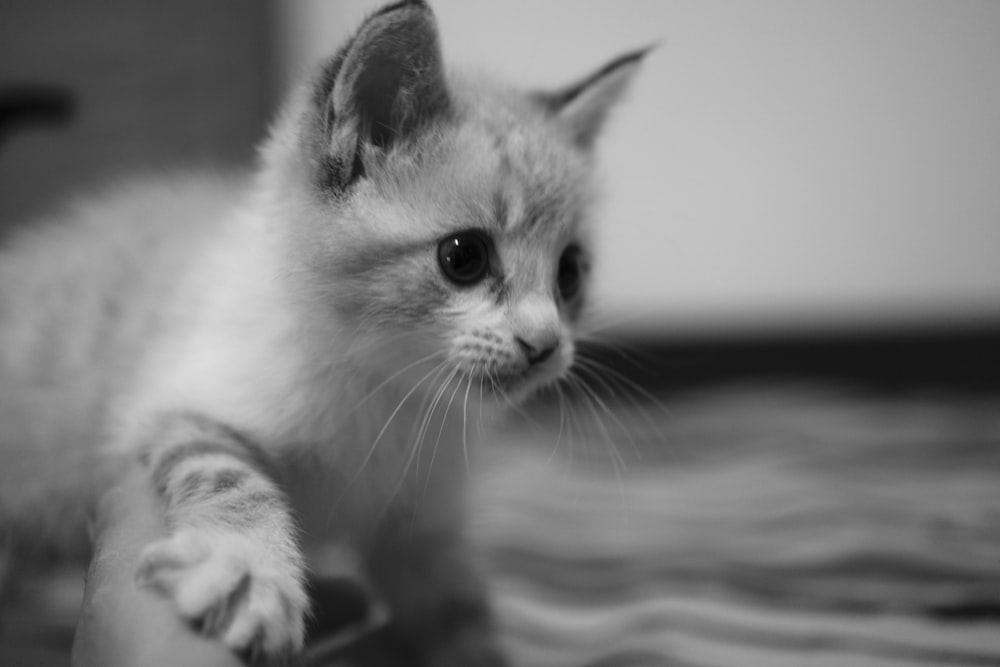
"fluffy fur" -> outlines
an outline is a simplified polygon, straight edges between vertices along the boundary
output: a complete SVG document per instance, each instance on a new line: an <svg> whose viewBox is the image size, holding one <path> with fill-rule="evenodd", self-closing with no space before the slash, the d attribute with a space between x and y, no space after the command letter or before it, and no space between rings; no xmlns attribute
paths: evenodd
<svg viewBox="0 0 1000 667"><path fill-rule="evenodd" d="M628 55L556 95L531 95L443 70L431 10L421 2L403 2L369 16L345 47L291 97L263 147L258 172L245 183L200 176L134 186L113 199L80 204L58 223L41 225L12 241L0 256L0 418L5 465L0 477L0 515L9 536L72 540L96 494L122 467L140 462L162 500L171 532L146 550L137 569L138 582L172 598L180 613L237 650L278 656L301 648L307 601L302 585L307 554L331 542L352 548L390 609L402 640L420 661L437 665L500 664L480 584L461 537L462 491L468 455L481 416L562 376L572 363L574 334L584 295L560 292L559 277L565 262L585 279L590 252L591 141L639 62L639 54ZM441 240L469 229L489 241L489 273L473 284L460 286L446 276L437 258ZM554 350L543 362L535 352Z"/></svg>

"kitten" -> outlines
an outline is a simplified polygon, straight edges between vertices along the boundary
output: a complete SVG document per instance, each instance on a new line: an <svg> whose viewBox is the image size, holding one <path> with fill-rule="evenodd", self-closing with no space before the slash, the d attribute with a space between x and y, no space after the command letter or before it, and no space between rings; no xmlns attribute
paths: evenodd
<svg viewBox="0 0 1000 667"><path fill-rule="evenodd" d="M134 186L117 200L81 206L70 224L40 226L14 239L0 256L0 414L6 471L0 479L0 521L66 533L71 508L88 507L119 461L138 461L163 504L170 533L144 551L136 573L139 582L169 597L180 614L237 650L277 657L301 650L308 603L303 584L308 555L331 543L353 550L391 614L394 628L421 665L501 665L481 584L461 534L466 457L483 415L561 378L574 360L574 338L591 262L590 213L592 145L603 122L637 68L641 52L623 56L576 84L550 94L527 94L443 69L434 17L426 3L395 3L369 16L342 49L287 102L261 151L260 168L248 184L202 178ZM44 464L49 472L43 485L32 466ZM31 512L48 506L48 522Z"/></svg>

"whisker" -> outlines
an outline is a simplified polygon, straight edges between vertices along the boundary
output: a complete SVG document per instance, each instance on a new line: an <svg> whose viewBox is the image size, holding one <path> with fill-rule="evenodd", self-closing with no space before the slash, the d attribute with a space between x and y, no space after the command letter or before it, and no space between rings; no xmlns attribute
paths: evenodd
<svg viewBox="0 0 1000 667"><path fill-rule="evenodd" d="M444 361L426 374L405 394L396 407L389 416L370 447L368 452L363 460L360 468L358 474L363 470L370 461L374 453L377 446L388 429L393 420L402 408L405 403L417 390L423 382L448 362Z"/></svg>
<svg viewBox="0 0 1000 667"><path fill-rule="evenodd" d="M467 387L463 404L462 423L462 436L463 454L467 472L471 473L471 467L469 457L467 437L467 418L469 394L471 389L471 375L467 379Z"/></svg>
<svg viewBox="0 0 1000 667"><path fill-rule="evenodd" d="M494 383L494 390L514 412L533 428L538 432L544 432L545 428L538 420L529 413L520 405L511 399L509 395L504 391L502 387Z"/></svg>
<svg viewBox="0 0 1000 667"><path fill-rule="evenodd" d="M483 435L484 420L483 415L484 393L484 385L485 377L481 373L480 377L479 398L479 412L478 433L481 438Z"/></svg>
<svg viewBox="0 0 1000 667"><path fill-rule="evenodd" d="M437 436L431 452L431 458L429 463L428 474L423 487L421 499L425 499L430 484L433 465L435 461L443 432L447 422L447 417L455 396L460 388L462 382L459 382L453 390L441 419ZM449 376L446 386L449 386L459 370L456 366L455 373Z"/></svg>
<svg viewBox="0 0 1000 667"><path fill-rule="evenodd" d="M662 428L662 423L651 415L647 409L648 405L633 397L628 402L618 399L617 403L631 414L639 415L648 431L644 439L666 444L669 440ZM589 362L580 363L581 370L590 366L588 373L599 374L601 370L607 369ZM672 418L672 413L660 403L656 403L654 407L660 410L667 418ZM623 385L620 390L627 396L631 388ZM612 376L611 382L615 381Z"/></svg>
<svg viewBox="0 0 1000 667"><path fill-rule="evenodd" d="M415 445L415 449L422 450L435 413L443 397L451 383L459 371L459 367L455 366L449 373L447 377L435 393L429 409L425 414L421 421L420 427ZM426 494L426 490L431 478L434 460L436 453L436 449L432 451L431 459L428 464L428 470L421 497L421 504ZM442 416L442 427L447 413Z"/></svg>
<svg viewBox="0 0 1000 667"><path fill-rule="evenodd" d="M629 503L623 478L623 474L627 472L627 464L618 447L615 440L610 434L601 416L594 411L593 416L598 426L607 439L606 441L607 449L610 454L611 465L615 480L623 515L625 522L629 521ZM581 376L573 377L584 392L584 396L588 398L593 406L595 399L599 404L601 403L592 389L587 384ZM605 411L613 417L605 406Z"/></svg>
<svg viewBox="0 0 1000 667"><path fill-rule="evenodd" d="M425 382L433 375L440 373L441 369L447 365L446 360L436 365L418 380L402 398L398 403L389 416L373 442L358 468L331 505L330 513L332 517L334 510L358 481L372 458L379 443L395 417L407 401L419 388Z"/></svg>
<svg viewBox="0 0 1000 667"><path fill-rule="evenodd" d="M605 334L582 334L577 339L582 349L600 349L612 352L630 366L646 374L654 374L649 369L656 366L659 360L655 355L640 350L630 349L624 344Z"/></svg>
<svg viewBox="0 0 1000 667"><path fill-rule="evenodd" d="M608 304L591 304L583 320L583 329L587 332L604 332L616 328L626 328L622 325L633 325L657 317L657 312L652 308L648 308L641 311L633 311L626 314L610 312L606 309L600 309Z"/></svg>
<svg viewBox="0 0 1000 667"><path fill-rule="evenodd" d="M647 400L650 404L660 409L669 415L669 411L657 397L644 388L639 384L610 365L586 354L577 354L576 363L585 363L598 370L614 378L618 382L620 387L636 394Z"/></svg>
<svg viewBox="0 0 1000 667"><path fill-rule="evenodd" d="M627 466L614 440L599 414L595 412L593 416L598 427L604 435L612 466L620 499L627 518L628 513L627 506L627 500L622 475L626 471ZM571 373L568 377L572 379L583 392L583 397L592 403L595 396L592 390L582 378Z"/></svg>
<svg viewBox="0 0 1000 667"><path fill-rule="evenodd" d="M440 352L434 352L423 357L407 365L393 373L377 385L361 399L349 410L348 414L352 413L361 407L379 391L395 379L404 373L419 365L427 362L440 355ZM444 362L438 366L434 368L439 368Z"/></svg>
<svg viewBox="0 0 1000 667"><path fill-rule="evenodd" d="M613 454L611 461L620 463L623 469L626 467L624 460L615 444L615 440L604 421L596 410L593 410L591 415L609 445ZM589 386L584 379L575 373L571 373L568 377L572 379L576 385L582 392L581 396L593 407L598 407L603 409L605 413L611 414L608 409Z"/></svg>
<svg viewBox="0 0 1000 667"><path fill-rule="evenodd" d="M431 396L429 392L418 410L418 414L422 414L414 441L416 450L422 450L423 442L439 401L458 369L455 366L449 373L444 383L439 386L436 392ZM441 376L447 371L447 367L442 367L433 380L432 384L437 382ZM420 461L418 457L415 475L419 475Z"/></svg>
<svg viewBox="0 0 1000 667"><path fill-rule="evenodd" d="M554 388L558 403L559 413L559 425L557 435L554 446L546 462L547 465L552 463L558 453L562 438L565 422L564 398L562 388L558 383Z"/></svg>
<svg viewBox="0 0 1000 667"><path fill-rule="evenodd" d="M641 456L641 453L631 433L631 429L627 427L615 413L598 394L591 389L592 396L597 405L608 415L623 432L630 441L635 452ZM608 388L607 384L595 369L588 367L587 363L581 363L578 366L580 373L586 373ZM640 411L642 410L636 406Z"/></svg>
<svg viewBox="0 0 1000 667"><path fill-rule="evenodd" d="M566 406L569 413L569 420L568 424L569 428L568 451L569 457L567 474L572 473L575 463L574 458L577 452L574 446L576 442L578 447L583 442L584 438L583 420L571 395L566 394ZM566 380L567 389L575 390L575 379L568 376ZM574 425L576 430L577 436L573 435ZM587 463L586 458L583 458L584 463Z"/></svg>

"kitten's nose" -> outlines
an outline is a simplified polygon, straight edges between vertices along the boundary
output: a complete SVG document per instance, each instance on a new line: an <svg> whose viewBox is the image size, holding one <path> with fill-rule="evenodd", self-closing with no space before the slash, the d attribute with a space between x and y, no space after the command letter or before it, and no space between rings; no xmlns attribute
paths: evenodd
<svg viewBox="0 0 1000 667"><path fill-rule="evenodd" d="M524 352L529 364L534 365L542 363L552 356L559 344L558 339L549 339L536 341L532 343L520 337L516 337L516 341Z"/></svg>

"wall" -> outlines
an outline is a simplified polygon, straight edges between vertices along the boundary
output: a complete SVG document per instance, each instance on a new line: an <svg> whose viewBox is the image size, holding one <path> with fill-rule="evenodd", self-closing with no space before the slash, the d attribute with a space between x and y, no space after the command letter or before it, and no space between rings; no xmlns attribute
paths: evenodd
<svg viewBox="0 0 1000 667"><path fill-rule="evenodd" d="M602 143L606 196L599 281L604 320L621 327L661 331L774 329L950 322L1000 318L1000 2L879 0L717 2L560 0L541 3L517 0L500 3L435 0L447 59L498 73L527 85L554 85L577 76L623 50L660 42ZM381 2L290 2L278 27L286 73L332 50L363 15Z"/></svg>
<svg viewBox="0 0 1000 667"><path fill-rule="evenodd" d="M29 220L82 190L106 187L109 180L140 173L156 173L188 165L245 166L263 135L269 113L270 59L265 4L233 0L173 3L159 0L1 0L0 5L0 107L10 103L11 92L27 85L55 86L75 99L75 112L67 124L56 126L27 121L1 128L10 132L0 137L0 227Z"/></svg>

